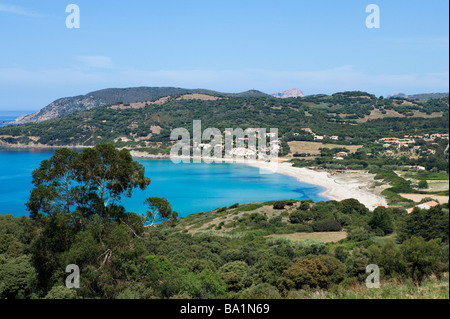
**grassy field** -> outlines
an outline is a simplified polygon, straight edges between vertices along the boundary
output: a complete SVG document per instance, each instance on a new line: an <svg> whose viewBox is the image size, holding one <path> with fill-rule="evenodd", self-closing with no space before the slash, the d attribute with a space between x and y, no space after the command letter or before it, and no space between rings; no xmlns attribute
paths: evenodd
<svg viewBox="0 0 450 319"><path fill-rule="evenodd" d="M356 122L361 123L367 122L369 120L378 119L388 117L394 117L403 118L407 117L393 110L386 110L386 114L383 114L379 109L375 109L371 111L370 115L357 119ZM411 117L430 118L434 118L441 117L443 116L443 112L435 112L431 114L429 114L423 113L417 110L413 110L414 115Z"/></svg>
<svg viewBox="0 0 450 319"><path fill-rule="evenodd" d="M431 198L438 201L441 204L447 203L449 201L449 197L447 196L443 196L431 194L408 194L400 193L402 194L398 194L404 198L406 198L412 200L417 203L421 201L422 199L427 198Z"/></svg>
<svg viewBox="0 0 450 319"><path fill-rule="evenodd" d="M329 144L325 144L318 142L295 141L290 141L292 142L288 142L292 154L297 153L309 153L313 155L320 155L320 148L346 148L352 153L362 147L362 145L349 145Z"/></svg>
<svg viewBox="0 0 450 319"><path fill-rule="evenodd" d="M412 182L418 183L422 180L426 180L428 184L428 189L420 189L424 192L430 192L423 194L414 194L416 193L408 194L404 193L398 194L404 198L412 200L415 202L419 202L423 199L428 197L437 200L440 204L447 203L449 199L448 196L445 196L445 191L449 191L449 185L448 174L442 173L419 172L403 171L395 171L396 174L403 178ZM438 195L432 193L443 192L444 194L440 193Z"/></svg>
<svg viewBox="0 0 450 319"><path fill-rule="evenodd" d="M364 283L358 283L343 285L327 291L323 290L317 291L312 290L308 291L294 291L289 293L288 298L293 299L449 299L449 278L448 273L440 280L433 278L428 279L418 286L409 281L402 282L394 281L381 281L380 288L367 288Z"/></svg>
<svg viewBox="0 0 450 319"><path fill-rule="evenodd" d="M450 175L445 172L437 172L435 173L423 171L418 172L406 171L395 171L396 174L406 179L417 180L415 181L423 180L427 180L428 182L433 181L447 181L447 184L449 180L449 176Z"/></svg>
<svg viewBox="0 0 450 319"><path fill-rule="evenodd" d="M386 117L399 117L401 118L405 116L393 110L386 110L386 114L383 114L379 109L375 109L371 111L370 115L365 116L364 118L360 118L356 120L356 122L361 123L366 122L369 120L378 119Z"/></svg>
<svg viewBox="0 0 450 319"><path fill-rule="evenodd" d="M347 234L344 230L339 232L327 232L307 233L303 233L281 234L276 234L270 235L267 237L278 238L286 238L295 241L302 241L308 239L316 239L326 243L331 242L337 242L342 239L346 238Z"/></svg>
<svg viewBox="0 0 450 319"><path fill-rule="evenodd" d="M441 191L449 190L449 181L435 180L428 180L427 182L429 187L428 188L426 191L430 191L434 192Z"/></svg>

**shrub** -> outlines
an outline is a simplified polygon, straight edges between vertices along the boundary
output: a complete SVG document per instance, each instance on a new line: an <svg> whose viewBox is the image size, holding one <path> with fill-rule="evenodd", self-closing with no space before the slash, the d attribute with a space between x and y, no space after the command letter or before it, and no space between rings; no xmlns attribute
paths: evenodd
<svg viewBox="0 0 450 319"><path fill-rule="evenodd" d="M378 244L373 244L367 248L370 263L374 264L379 265L381 272L382 278L389 278L394 277L398 274L403 274L407 273L405 267L406 267L403 256L401 255L399 245L396 245L392 239L387 239L384 243Z"/></svg>
<svg viewBox="0 0 450 319"><path fill-rule="evenodd" d="M283 272L282 276L278 280L277 282L279 290L284 294L293 289L301 289L307 286L310 287L327 287L327 272L328 270L324 263L317 258L312 258L310 259L304 259L299 261Z"/></svg>
<svg viewBox="0 0 450 319"><path fill-rule="evenodd" d="M319 240L315 239L306 239L306 240L299 242L296 244L296 248L302 251L302 255L306 256L307 255L318 255L325 254L326 252L326 244Z"/></svg>
<svg viewBox="0 0 450 319"><path fill-rule="evenodd" d="M276 201L273 205L273 209L278 209L276 210L284 209L286 205L286 201Z"/></svg>
<svg viewBox="0 0 450 319"><path fill-rule="evenodd" d="M336 220L332 219L327 219L329 220L325 220L316 222L315 221L312 225L313 230L316 232L338 231L342 230L342 226Z"/></svg>
<svg viewBox="0 0 450 319"><path fill-rule="evenodd" d="M270 247L270 246L283 245L292 245L292 243L293 241L287 238L283 237L274 237L276 238L271 237L266 240L266 244Z"/></svg>
<svg viewBox="0 0 450 319"><path fill-rule="evenodd" d="M22 255L16 258L5 258L4 255L0 255L0 299L19 299L24 298L30 295L30 281L35 280L37 275L35 268L33 267L31 257L27 255ZM58 291L65 289L59 288L54 288Z"/></svg>
<svg viewBox="0 0 450 319"><path fill-rule="evenodd" d="M261 203L266 206L271 206L277 201L272 201L274 200L270 201L268 201Z"/></svg>
<svg viewBox="0 0 450 319"><path fill-rule="evenodd" d="M264 204L254 203L248 203L250 204L245 204L241 205L235 209L237 210L235 211L241 212L252 211L262 207L263 205Z"/></svg>
<svg viewBox="0 0 450 319"><path fill-rule="evenodd" d="M332 284L338 284L345 279L346 270L346 266L340 261L336 258L328 255L322 255L317 258L326 266L327 270L327 283L329 287Z"/></svg>
<svg viewBox="0 0 450 319"><path fill-rule="evenodd" d="M380 229L381 231L381 236L392 233L394 229L393 222L392 218L388 209L380 206L375 209L372 214L371 218L368 223L372 228L373 229Z"/></svg>
<svg viewBox="0 0 450 319"><path fill-rule="evenodd" d="M363 241L370 239L371 235L367 230L362 227L357 227L352 229L348 232L347 239L349 240L358 242Z"/></svg>
<svg viewBox="0 0 450 319"><path fill-rule="evenodd" d="M342 213L346 214L350 214L363 215L367 214L369 211L366 207L357 200L352 198L350 199L346 199L341 201L342 207Z"/></svg>
<svg viewBox="0 0 450 319"><path fill-rule="evenodd" d="M380 236L381 237L385 235L385 232L380 228L376 228L373 230L373 234L376 236Z"/></svg>
<svg viewBox="0 0 450 319"><path fill-rule="evenodd" d="M77 299L76 289L70 289L65 286L54 286L48 293L45 297L44 299L53 299L51 300L60 299Z"/></svg>
<svg viewBox="0 0 450 319"><path fill-rule="evenodd" d="M241 299L281 299L281 296L276 287L273 286L267 283L260 283L262 284L255 285L248 288L243 291L242 292L239 297Z"/></svg>
<svg viewBox="0 0 450 319"><path fill-rule="evenodd" d="M266 216L262 214L257 213L253 213L248 216L248 221L249 219L250 223L257 224L261 224L267 221L267 216Z"/></svg>
<svg viewBox="0 0 450 319"><path fill-rule="evenodd" d="M440 249L438 244L434 239L427 241L421 237L412 236L411 238L407 240L401 245L400 249L410 270L410 273L413 279L420 283L425 277L434 273L437 277L441 277L436 262L438 259Z"/></svg>
<svg viewBox="0 0 450 319"><path fill-rule="evenodd" d="M225 222L223 221L219 223L215 228L217 230L221 230L224 225L225 225Z"/></svg>
<svg viewBox="0 0 450 319"><path fill-rule="evenodd" d="M412 213L406 216L403 223L400 224L398 231L398 237L401 242L413 236L413 235L420 236L427 240L434 239L440 239L444 242L448 242L449 238L449 215L448 211L444 211L439 205L426 210L415 208Z"/></svg>
<svg viewBox="0 0 450 319"><path fill-rule="evenodd" d="M149 271L154 272L161 276L162 276L172 271L172 266L170 261L164 256L150 255L144 258L147 271Z"/></svg>
<svg viewBox="0 0 450 319"><path fill-rule="evenodd" d="M293 204L297 202L297 200L291 199L289 200L287 200L286 203L287 206L293 206Z"/></svg>
<svg viewBox="0 0 450 319"><path fill-rule="evenodd" d="M305 221L312 220L312 213L307 211L303 211L297 210L290 214L289 219L291 223L296 224L304 223Z"/></svg>
<svg viewBox="0 0 450 319"><path fill-rule="evenodd" d="M338 246L334 251L334 255L339 261L344 262L345 262L349 255L348 251L347 253L344 247L340 246Z"/></svg>
<svg viewBox="0 0 450 319"><path fill-rule="evenodd" d="M181 293L185 292L190 296L194 298L212 298L217 297L222 295L226 293L227 286L219 274L209 269L206 269L201 272L197 274L189 272L181 276L180 290L177 292Z"/></svg>
<svg viewBox="0 0 450 319"><path fill-rule="evenodd" d="M284 211L280 213L279 216L284 217L289 217L289 212L288 211Z"/></svg>
<svg viewBox="0 0 450 319"><path fill-rule="evenodd" d="M309 210L311 206L309 202L307 201L302 201L299 207L299 209L304 211Z"/></svg>
<svg viewBox="0 0 450 319"><path fill-rule="evenodd" d="M426 180L422 180L418 183L418 187L421 189L426 189L428 188L428 184Z"/></svg>
<svg viewBox="0 0 450 319"><path fill-rule="evenodd" d="M302 225L298 225L295 229L296 232L302 232L309 233L314 232L313 228L311 226L307 225L300 224Z"/></svg>
<svg viewBox="0 0 450 319"><path fill-rule="evenodd" d="M370 263L367 251L364 247L355 247L349 255L345 263L347 268L347 277L354 277L360 282L364 282L367 278L366 267Z"/></svg>
<svg viewBox="0 0 450 319"><path fill-rule="evenodd" d="M247 287L251 286L252 280L248 273L249 271L249 267L246 262L240 261L234 261L228 263L224 265L219 269L219 273L221 274L222 278L227 285L229 290L234 291L239 291Z"/></svg>
<svg viewBox="0 0 450 319"><path fill-rule="evenodd" d="M276 227L280 227L283 226L284 223L282 222L282 218L281 216L278 216L271 218L269 221L270 224L276 226Z"/></svg>
<svg viewBox="0 0 450 319"><path fill-rule="evenodd" d="M224 251L223 251L221 256L225 262L228 262L241 260L241 261L245 259L245 256L243 251L239 249L228 249Z"/></svg>
<svg viewBox="0 0 450 319"><path fill-rule="evenodd" d="M352 220L351 216L347 215L340 214L339 216L338 214L337 221L343 226L348 226L352 224Z"/></svg>

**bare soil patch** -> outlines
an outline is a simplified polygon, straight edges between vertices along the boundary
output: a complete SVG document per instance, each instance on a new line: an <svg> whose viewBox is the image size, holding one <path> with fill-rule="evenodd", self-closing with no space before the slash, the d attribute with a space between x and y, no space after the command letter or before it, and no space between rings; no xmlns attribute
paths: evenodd
<svg viewBox="0 0 450 319"><path fill-rule="evenodd" d="M352 153L356 152L363 145L351 145L329 144L323 144L319 142L294 141L290 141L292 142L288 142L292 154L297 153L309 153L313 155L320 155L320 148L346 148Z"/></svg>

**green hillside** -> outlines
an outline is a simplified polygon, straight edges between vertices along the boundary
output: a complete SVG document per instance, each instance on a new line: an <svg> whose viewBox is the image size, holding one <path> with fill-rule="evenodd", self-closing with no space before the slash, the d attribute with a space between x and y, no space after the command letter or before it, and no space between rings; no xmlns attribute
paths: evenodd
<svg viewBox="0 0 450 319"><path fill-rule="evenodd" d="M218 96L227 96L231 97L238 96L267 96L267 94L254 90L238 93L224 93L203 89L189 89L170 87L133 87L120 89L116 88L105 89L88 93L84 95L62 98L53 102L39 111L21 118L18 122L21 123L34 122L38 122L49 119L64 116L72 113L78 111L90 109L98 106L119 103L130 103L146 101L151 101L165 96L200 93Z"/></svg>
<svg viewBox="0 0 450 319"><path fill-rule="evenodd" d="M144 227L139 217L133 213L121 213L114 219L102 219L95 215L88 217L61 215L42 216L32 219L24 217L0 216L0 275L4 279L0 288L0 298L29 298L74 299L93 298L116 299L236 299L373 298L384 299L448 298L448 208L437 207L429 211L418 210L411 215L400 209L378 208L372 213L353 199L339 202L284 201L235 205L162 223L154 227ZM68 290L64 285L66 274L62 271L70 260L81 268L81 289ZM380 269L380 288L367 288L365 284L367 264L377 264Z"/></svg>
<svg viewBox="0 0 450 319"><path fill-rule="evenodd" d="M219 97L215 100L206 100L196 99L184 100L175 95L162 104L143 103L141 108L134 108L127 102L118 107L110 105L100 106L88 110L76 112L66 116L41 122L0 128L0 143L11 145L21 143L31 146L41 144L53 146L76 145L83 145L87 146L105 142L113 143L118 147L159 149L163 153L167 153L167 148L170 144L170 133L173 128L183 127L191 131L193 120L201 120L203 128L214 127L222 131L228 128L279 128L279 135L287 141L293 139L292 134L300 132L301 128L310 127L317 135L339 135L342 142L356 144L390 135L401 137L405 134L431 133L448 133L448 98L423 102L400 99L384 99L362 92L345 92L327 96L279 99L271 97Z"/></svg>

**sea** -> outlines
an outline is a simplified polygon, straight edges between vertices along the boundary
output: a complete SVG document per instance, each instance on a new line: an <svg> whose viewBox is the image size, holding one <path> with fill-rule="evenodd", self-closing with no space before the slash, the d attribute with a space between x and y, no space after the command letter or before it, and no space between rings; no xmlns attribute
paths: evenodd
<svg viewBox="0 0 450 319"><path fill-rule="evenodd" d="M24 115L33 113L36 111L4 111L0 110L0 127L2 127L8 125L3 122L9 122L13 121L17 118Z"/></svg>
<svg viewBox="0 0 450 319"><path fill-rule="evenodd" d="M251 167L247 165L238 163L183 163L175 164L171 160L149 159L137 159L145 168L145 175L151 178L151 183L145 191L135 190L130 198L122 198L121 203L128 212L134 212L141 215L146 214L145 199L149 197L164 197L168 199L175 211L182 217L195 213L211 211L216 208L228 206L237 203L261 202L273 200L298 199L303 200L310 199L316 201L328 200L320 195L323 189L317 186L300 182L295 178L279 174L260 174L259 168ZM53 151L46 150L26 149L17 150L0 149L0 214L10 214L16 216L29 216L25 204L29 198L32 186L32 171L38 168L42 160L52 157Z"/></svg>

